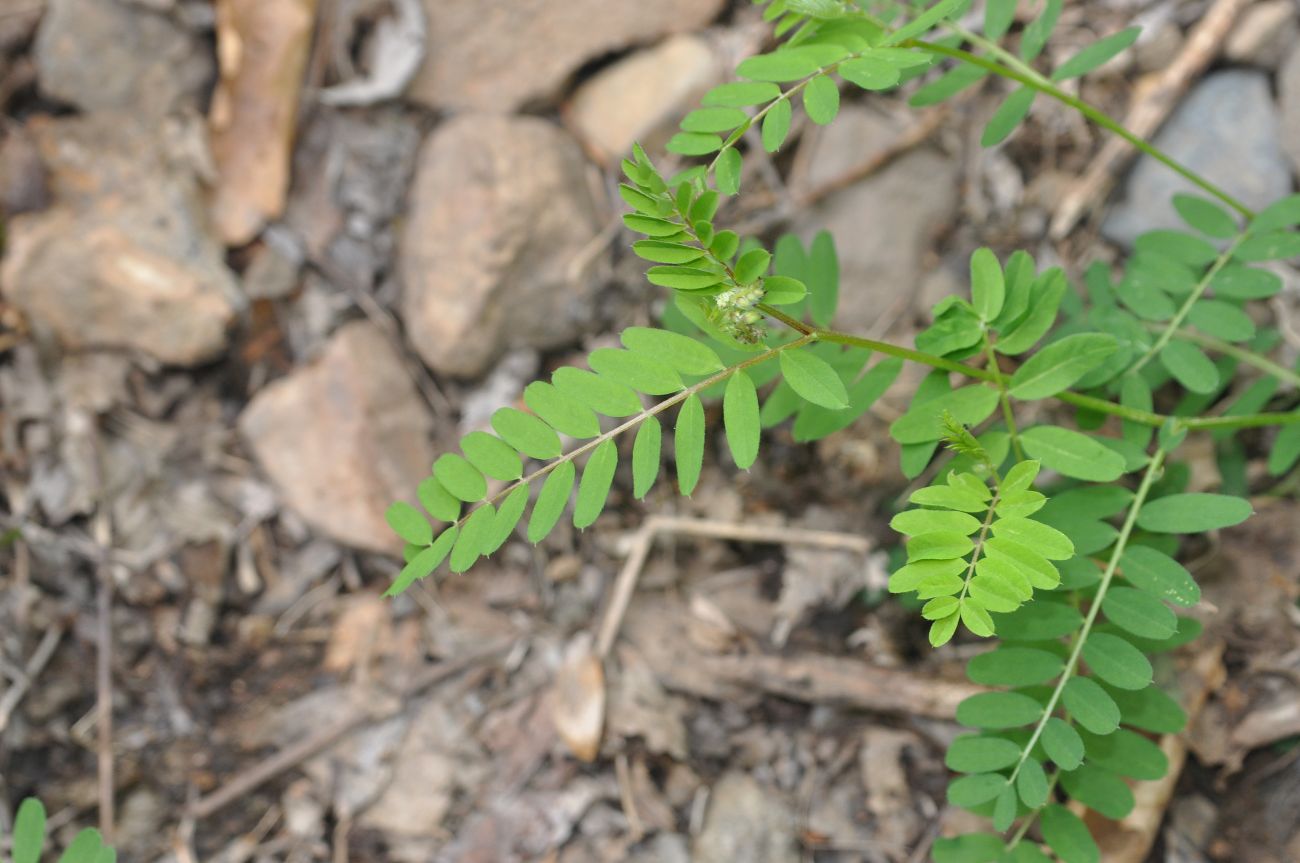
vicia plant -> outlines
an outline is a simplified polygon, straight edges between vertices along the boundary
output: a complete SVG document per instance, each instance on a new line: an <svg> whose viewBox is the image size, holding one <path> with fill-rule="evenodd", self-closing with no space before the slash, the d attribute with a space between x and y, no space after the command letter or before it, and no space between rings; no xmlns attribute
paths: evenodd
<svg viewBox="0 0 1300 863"><path fill-rule="evenodd" d="M1196 638L1199 623L1174 612L1197 604L1200 588L1178 560L1181 538L1237 524L1251 515L1242 431L1255 428L1269 446L1268 473L1280 477L1300 459L1299 374L1267 356L1280 341L1247 307L1280 291L1281 279L1256 263L1300 256L1300 195L1254 211L1058 85L1095 69L1134 42L1135 29L1105 37L1048 73L1038 69L1062 1L1047 0L1035 20L1013 33L1014 0L987 0L981 34L959 25L968 2L945 0L923 10L867 0L773 0L764 6L781 44L739 64L739 81L712 89L667 146L672 153L706 160L667 179L639 146L623 164L627 224L651 282L673 292L660 328L627 328L619 347L592 351L585 368L562 368L524 390L524 410L507 407L436 462L413 504L395 503L388 522L407 541L406 564L389 592L399 593L446 561L459 573L506 543L528 511L526 537L540 542L571 506L576 527L591 526L605 505L620 459L630 457L633 492L642 498L661 475L667 419L677 488L690 495L699 478L707 430L705 402L720 399L726 444L739 469L756 462L763 430L791 420L794 439L807 442L848 427L895 383L904 362L930 368L891 427L907 477L935 476L890 523L905 538L906 562L890 577L890 590L915 600L936 648L964 631L1003 642L970 660L968 676L991 689L960 704L957 719L975 732L956 738L947 754L951 803L988 817L996 831L942 839L933 848L937 863L1098 862L1100 849L1070 801L1116 820L1134 808L1131 783L1165 776L1169 765L1152 736L1180 731L1185 713L1154 681L1150 657ZM839 292L836 256L830 237L782 238L770 250L717 224L721 204L740 191L749 129L768 152L783 147L798 102L814 124L832 123L839 109L842 83L872 92L912 87L912 104L936 104L991 75L1016 85L983 131L986 146L1006 139L1040 95L1065 103L1174 170L1200 190L1173 201L1187 228L1144 234L1121 269L1094 263L1077 291L1060 268L1041 270L1025 251L1002 260L984 248L971 258L969 296L942 300L911 348L831 329ZM1189 469L1174 457L1187 435L1211 435L1224 481L1219 493L1189 493ZM1023 405L1044 400L1059 406L1022 425Z"/></svg>
<svg viewBox="0 0 1300 863"><path fill-rule="evenodd" d="M14 818L10 849L12 863L40 863L42 850L45 844L47 820L44 805L36 798L28 798L22 802ZM58 863L115 863L117 858L115 850L104 844L101 834L93 828L85 828L77 834L58 859Z"/></svg>

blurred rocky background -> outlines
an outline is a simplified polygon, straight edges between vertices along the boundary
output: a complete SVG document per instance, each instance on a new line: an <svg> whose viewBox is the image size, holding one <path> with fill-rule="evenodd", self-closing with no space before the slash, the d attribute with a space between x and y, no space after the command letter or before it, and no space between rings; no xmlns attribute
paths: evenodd
<svg viewBox="0 0 1300 863"><path fill-rule="evenodd" d="M930 653L915 615L881 598L888 504L905 485L883 428L906 404L901 388L850 429L805 448L777 429L759 466L744 474L713 458L692 500L663 485L639 505L621 476L608 512L588 531L559 530L537 548L517 539L469 575L427 583L395 602L379 598L399 564L383 508L411 494L433 460L539 376L655 316L663 294L645 284L619 220L618 161L637 139L659 154L677 119L769 35L749 2L723 0L0 0L0 828L23 796L43 796L58 834L102 822L127 861L677 862L924 861L933 838L964 826L945 806L943 756L972 643ZM1168 222L1172 174L1104 151L1105 136L1063 107L1039 99L1025 128L994 150L977 142L1004 89L994 81L936 109L909 110L904 96L850 94L834 127L801 126L782 153L747 159L746 194L719 218L755 235L832 230L842 257L842 326L905 342L937 299L963 286L966 258L977 245L1026 250L1077 275L1090 259L1115 259L1139 231ZM1291 491L1256 503L1259 516L1198 554L1210 635L1161 666L1196 719L1189 734L1161 742L1181 771L1147 787L1129 820L1101 826L1109 863L1300 860L1300 507ZM1051 51L1059 57L1133 22L1146 28L1136 46L1081 83L1087 100L1150 125L1160 144L1253 206L1292 192L1300 167L1300 5L1294 0L1082 0L1068 4ZM626 557L653 540L633 603L602 664L589 647ZM1300 275L1281 265L1288 287L1272 306L1293 357L1300 344ZM1213 450L1194 454L1197 483L1215 482ZM843 540L818 545L810 527Z"/></svg>

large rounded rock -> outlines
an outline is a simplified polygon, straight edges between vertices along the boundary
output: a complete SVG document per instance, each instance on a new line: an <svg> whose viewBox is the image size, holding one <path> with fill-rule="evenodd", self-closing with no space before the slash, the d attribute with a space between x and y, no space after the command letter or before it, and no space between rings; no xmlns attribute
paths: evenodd
<svg viewBox="0 0 1300 863"><path fill-rule="evenodd" d="M438 128L421 152L402 241L400 267L404 285L403 312L409 338L429 366L438 372L465 377L480 375L508 347L550 348L573 340L587 314L591 288L576 264L601 227L577 146L558 127L537 118L465 114Z"/></svg>
<svg viewBox="0 0 1300 863"><path fill-rule="evenodd" d="M428 21L428 42L424 63L408 90L410 97L433 108L459 110L510 111L529 103L552 97L581 65L592 59L667 35L696 30L719 15L725 0L480 0L424 0Z"/></svg>
<svg viewBox="0 0 1300 863"><path fill-rule="evenodd" d="M139 351L167 364L192 365L212 359L224 350L237 296L236 281L224 263L224 251L207 232L197 180L186 166L171 164L152 131L119 121L118 115L103 113L75 119L34 121L29 125L49 178L54 207L15 218L8 223L8 246L0 275L0 286L11 302L25 313L36 329L51 333L66 349L126 349Z"/></svg>
<svg viewBox="0 0 1300 863"><path fill-rule="evenodd" d="M384 512L395 499L408 498L420 478L427 474L433 459L432 422L398 356L381 331L368 322L354 322L337 330L318 359L260 390L240 417L239 428L246 442L288 506L319 532L347 545L375 551L397 552L403 544L385 523Z"/></svg>

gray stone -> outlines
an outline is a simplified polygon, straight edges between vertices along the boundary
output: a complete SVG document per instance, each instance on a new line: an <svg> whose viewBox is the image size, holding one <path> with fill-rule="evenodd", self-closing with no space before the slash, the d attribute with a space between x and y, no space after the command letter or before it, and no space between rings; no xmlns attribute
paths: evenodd
<svg viewBox="0 0 1300 863"><path fill-rule="evenodd" d="M712 788L703 829L694 842L692 859L697 863L734 863L739 860L751 863L793 863L800 859L797 851L792 801L787 801L778 793L761 785L748 774L732 772L723 776Z"/></svg>
<svg viewBox="0 0 1300 863"><path fill-rule="evenodd" d="M286 504L314 529L347 545L382 552L398 552L403 544L385 523L384 512L395 499L409 499L418 478L427 474L434 457L431 420L395 350L378 328L367 322L353 322L337 330L318 359L261 389L239 418L239 428L248 445Z"/></svg>
<svg viewBox="0 0 1300 863"><path fill-rule="evenodd" d="M37 328L53 334L67 349L122 348L138 350L168 364L191 365L210 360L224 349L237 295L235 279L225 265L223 249L204 231L204 210L196 178L184 167L171 164L153 133L104 112L80 118L32 121L30 128L49 175L54 207L12 219L8 226L8 247L0 274L0 288Z"/></svg>
<svg viewBox="0 0 1300 863"><path fill-rule="evenodd" d="M1245 70L1229 70L1208 76L1195 87L1154 139L1155 145L1253 208L1261 208L1291 190L1290 171L1279 145L1278 119L1265 73ZM1103 234L1113 241L1130 247L1137 236L1153 229L1184 227L1170 201L1176 192L1196 192L1195 186L1148 156L1137 161L1125 184L1122 202L1114 207L1103 224Z"/></svg>
<svg viewBox="0 0 1300 863"><path fill-rule="evenodd" d="M433 134L421 151L401 243L400 272L404 287L402 308L409 338L431 369L467 378L481 374L508 348L551 348L575 339L589 314L592 286L576 264L601 226L588 186L581 154L575 143L554 125L538 118L464 114L446 123Z"/></svg>
<svg viewBox="0 0 1300 863"><path fill-rule="evenodd" d="M1289 158L1298 176L1300 176L1300 45L1296 45L1279 72L1278 87L1280 107L1281 145Z"/></svg>
<svg viewBox="0 0 1300 863"><path fill-rule="evenodd" d="M694 31L714 19L725 5L724 0L656 0L652 2L589 0L424 0L429 34L424 63L407 91L412 98L432 108L453 110L510 111L529 103L553 97L573 72L589 60L667 35Z"/></svg>
<svg viewBox="0 0 1300 863"><path fill-rule="evenodd" d="M834 236L840 259L840 300L836 326L854 332L867 331L880 315L894 306L900 295L914 297L919 293L923 257L939 227L956 211L958 172L955 162L931 150L921 149L905 155L876 174L824 200L796 221L796 230L807 239L824 227Z"/></svg>
<svg viewBox="0 0 1300 863"><path fill-rule="evenodd" d="M34 44L39 86L46 94L85 109L129 109L134 114L159 115L185 102L196 106L199 92L214 74L211 51L169 17L122 0L50 0Z"/></svg>
<svg viewBox="0 0 1300 863"><path fill-rule="evenodd" d="M705 91L722 80L722 63L712 47L702 38L692 35L680 35L659 45L633 54L603 69L579 87L568 106L566 114L572 127L590 151L607 164L611 164L630 151L634 141L654 150L667 141L680 117L697 103Z"/></svg>

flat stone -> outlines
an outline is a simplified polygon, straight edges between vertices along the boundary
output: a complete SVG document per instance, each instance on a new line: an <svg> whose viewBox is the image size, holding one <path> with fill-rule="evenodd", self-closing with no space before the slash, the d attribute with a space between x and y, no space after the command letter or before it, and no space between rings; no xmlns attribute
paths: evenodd
<svg viewBox="0 0 1300 863"><path fill-rule="evenodd" d="M402 308L409 338L426 363L436 371L463 377L479 376L507 349L556 347L576 338L589 314L592 286L574 264L601 228L579 148L561 129L539 118L464 114L437 128L419 155L401 247L399 267L404 287Z"/></svg>
<svg viewBox="0 0 1300 863"><path fill-rule="evenodd" d="M1247 63L1275 70L1285 57L1290 48L1295 45L1300 26L1296 24L1300 6L1295 0L1265 0L1247 7L1224 43L1224 55L1228 60L1239 63Z"/></svg>
<svg viewBox="0 0 1300 863"><path fill-rule="evenodd" d="M424 63L407 90L410 97L430 107L447 110L509 111L554 97L567 79L586 61L669 35L694 31L713 20L726 4L723 0L663 0L613 3L603 0L424 0L429 34Z"/></svg>
<svg viewBox="0 0 1300 863"><path fill-rule="evenodd" d="M203 206L195 177L183 167L171 164L150 131L121 121L117 115L97 114L79 118L33 121L29 126L48 173L54 207L14 218L8 225L8 248L0 272L0 288L39 330L50 332L67 349L135 349L167 364L191 365L210 360L226 347L228 327L235 313L236 281L224 263L224 251L204 230Z"/></svg>
<svg viewBox="0 0 1300 863"><path fill-rule="evenodd" d="M953 216L958 200L958 168L953 161L929 149L919 149L905 155L873 175L825 199L796 220L795 230L807 240L824 227L835 239L840 261L840 298L836 326L852 332L867 331L881 314L893 307L901 294L914 298L919 294L923 258L940 226Z"/></svg>
<svg viewBox="0 0 1300 863"><path fill-rule="evenodd" d="M1297 45L1281 68L1278 78L1278 89L1280 104L1280 138L1282 147L1294 167L1296 174L1300 177L1300 45Z"/></svg>
<svg viewBox="0 0 1300 863"><path fill-rule="evenodd" d="M367 322L352 322L337 330L316 360L259 390L239 419L240 433L285 502L312 528L343 544L384 553L400 551L402 544L385 522L383 513L395 499L410 499L416 479L427 474L434 457L431 420L392 345L378 328Z"/></svg>
<svg viewBox="0 0 1300 863"><path fill-rule="evenodd" d="M637 52L607 67L579 86L568 106L566 117L575 132L593 154L606 164L611 164L629 152L635 141L650 149L658 149L668 140L681 117L696 104L707 90L722 80L722 62L708 42L694 35L679 35L671 38L657 46Z"/></svg>
<svg viewBox="0 0 1300 863"><path fill-rule="evenodd" d="M84 109L128 109L134 114L160 115L184 103L197 107L200 92L213 76L212 52L194 34L183 29L170 17L123 0L49 0L34 44L39 86L45 94Z"/></svg>
<svg viewBox="0 0 1300 863"><path fill-rule="evenodd" d="M1266 74L1249 70L1229 70L1210 75L1197 84L1154 139L1155 145L1196 172L1203 175L1252 208L1262 208L1291 189L1290 171L1279 145L1279 122ZM1137 236L1153 229L1184 228L1170 201L1176 192L1199 192L1192 184L1152 158L1143 156L1133 168L1124 186L1123 197L1103 222L1103 235L1115 242L1130 247Z"/></svg>
<svg viewBox="0 0 1300 863"><path fill-rule="evenodd" d="M725 775L712 787L703 828L694 843L692 859L696 863L732 863L743 860L749 863L792 863L800 859L796 847L793 808L780 794L760 784L748 774L733 772Z"/></svg>

